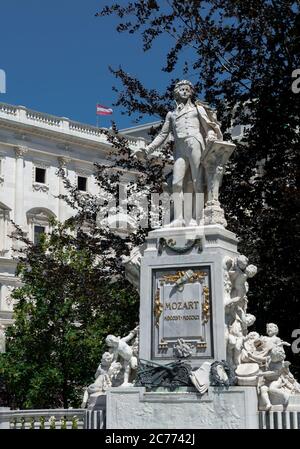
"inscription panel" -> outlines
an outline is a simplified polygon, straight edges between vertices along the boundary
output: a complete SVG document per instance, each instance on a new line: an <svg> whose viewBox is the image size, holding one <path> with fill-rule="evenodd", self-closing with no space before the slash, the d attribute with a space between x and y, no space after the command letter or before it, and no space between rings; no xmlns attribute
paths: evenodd
<svg viewBox="0 0 300 449"><path fill-rule="evenodd" d="M208 267L186 267L184 268L153 270L153 289L152 296L153 300L152 351L152 357L160 359L191 358L202 358L213 357L212 350L211 302L210 291L210 272Z"/></svg>
<svg viewBox="0 0 300 449"><path fill-rule="evenodd" d="M160 289L163 308L161 319L162 335L166 338L178 338L179 335L182 338L196 338L199 334L200 311L201 303L202 287L200 283L193 284L187 284L182 292L172 285L163 285Z"/></svg>

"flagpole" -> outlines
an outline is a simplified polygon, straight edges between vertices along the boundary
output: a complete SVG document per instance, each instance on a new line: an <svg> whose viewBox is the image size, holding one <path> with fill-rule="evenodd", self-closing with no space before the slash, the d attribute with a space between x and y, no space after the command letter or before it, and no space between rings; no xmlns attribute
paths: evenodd
<svg viewBox="0 0 300 449"><path fill-rule="evenodd" d="M99 128L99 116L97 112L97 106L99 103L99 102L98 100L96 107L96 127Z"/></svg>

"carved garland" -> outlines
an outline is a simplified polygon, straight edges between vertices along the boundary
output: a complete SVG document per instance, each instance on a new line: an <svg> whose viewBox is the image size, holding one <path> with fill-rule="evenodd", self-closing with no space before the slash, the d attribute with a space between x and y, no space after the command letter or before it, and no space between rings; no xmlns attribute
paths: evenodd
<svg viewBox="0 0 300 449"><path fill-rule="evenodd" d="M208 321L210 317L210 309L209 292L209 288L206 286L204 286L203 289L204 298L204 302L202 304L202 313L204 317L203 320L203 324L206 324Z"/></svg>
<svg viewBox="0 0 300 449"><path fill-rule="evenodd" d="M159 320L163 310L163 305L160 301L160 289L157 289L155 296L154 304L154 308L155 324L158 328L159 324Z"/></svg>
<svg viewBox="0 0 300 449"><path fill-rule="evenodd" d="M158 254L161 255L163 249L167 248L174 252L179 254L183 254L187 252L194 247L198 246L198 252L202 252L202 242L200 238L197 238L193 240L188 241L186 246L184 247L178 247L177 248L176 243L173 239L168 239L167 241L164 237L159 239L158 250Z"/></svg>

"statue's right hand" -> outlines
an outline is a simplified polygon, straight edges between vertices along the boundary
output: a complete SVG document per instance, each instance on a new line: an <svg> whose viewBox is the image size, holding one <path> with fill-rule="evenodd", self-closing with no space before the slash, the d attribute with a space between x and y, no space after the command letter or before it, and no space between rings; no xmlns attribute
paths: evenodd
<svg viewBox="0 0 300 449"><path fill-rule="evenodd" d="M142 154L143 153L142 149L138 148L134 148L136 149L131 149L131 155L136 158L139 158Z"/></svg>
<svg viewBox="0 0 300 449"><path fill-rule="evenodd" d="M149 145L145 147L144 150L143 150L147 158L149 155L150 155L153 150L153 148Z"/></svg>

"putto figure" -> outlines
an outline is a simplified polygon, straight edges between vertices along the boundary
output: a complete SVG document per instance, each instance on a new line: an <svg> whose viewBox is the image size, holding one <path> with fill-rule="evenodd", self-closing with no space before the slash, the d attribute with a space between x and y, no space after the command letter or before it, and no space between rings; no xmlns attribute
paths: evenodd
<svg viewBox="0 0 300 449"><path fill-rule="evenodd" d="M187 80L182 80L175 85L174 94L176 105L176 109L167 113L165 121L160 133L144 150L147 155L151 153L156 149L166 142L169 137L173 139L175 144L172 188L173 192L174 208L174 219L169 226L175 227L190 226L198 226L197 221L199 217L199 209L204 207L204 200L207 200L209 196L205 190L205 184L209 188L208 184L210 183L202 162L203 155L208 145L216 141L223 141L222 133L214 111L199 101L193 101L194 93L194 88L191 82ZM199 206L199 201L202 202Z"/></svg>
<svg viewBox="0 0 300 449"><path fill-rule="evenodd" d="M105 340L110 352L113 356L113 362L120 362L124 370L124 380L121 386L128 386L132 385L130 378L132 374L132 371L136 370L137 366L137 348L136 341L131 347L127 343L135 337L135 335L138 340L138 335L139 325L134 330L130 332L127 336L122 338L112 335L108 335Z"/></svg>
<svg viewBox="0 0 300 449"><path fill-rule="evenodd" d="M107 390L112 386L117 379L122 367L121 363L113 361L113 353L105 352L102 356L100 365L98 367L95 376L95 382L88 386L85 390L81 407L84 408L88 407L92 407L96 402L99 396L105 395Z"/></svg>

